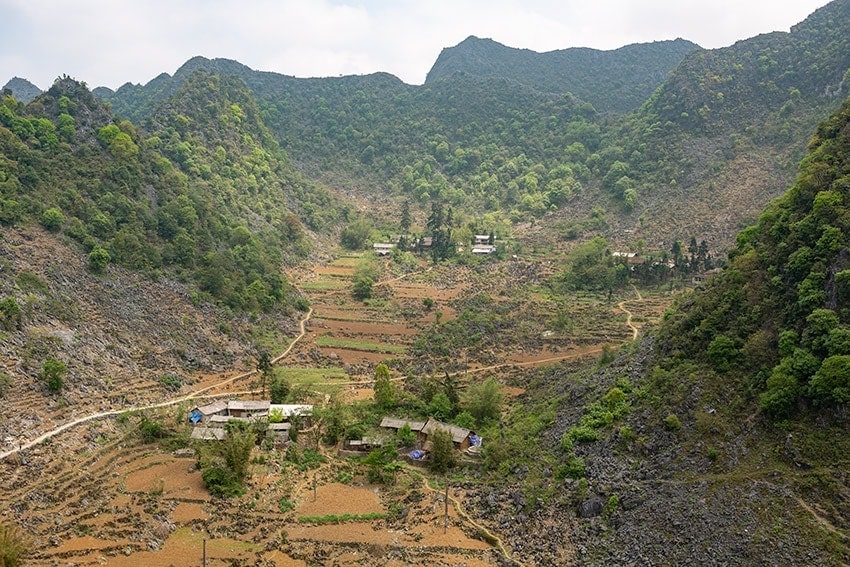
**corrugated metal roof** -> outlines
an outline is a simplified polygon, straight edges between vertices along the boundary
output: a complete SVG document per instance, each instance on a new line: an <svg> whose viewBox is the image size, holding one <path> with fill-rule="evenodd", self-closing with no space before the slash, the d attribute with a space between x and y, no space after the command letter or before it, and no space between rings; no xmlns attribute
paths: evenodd
<svg viewBox="0 0 850 567"><path fill-rule="evenodd" d="M412 431L421 431L425 424L425 422L393 418L388 417L384 417L381 422L380 426L381 428L398 429L402 428L405 424L409 425Z"/></svg>
<svg viewBox="0 0 850 567"><path fill-rule="evenodd" d="M446 430L452 435L453 442L460 443L469 436L471 430L454 425L444 423L432 418L427 421L422 429L422 432L429 436L438 428Z"/></svg>

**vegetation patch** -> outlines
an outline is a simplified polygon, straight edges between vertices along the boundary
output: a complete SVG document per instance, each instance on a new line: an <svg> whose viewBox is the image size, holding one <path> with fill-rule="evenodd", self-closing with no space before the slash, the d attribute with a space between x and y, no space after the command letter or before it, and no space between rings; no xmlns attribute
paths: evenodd
<svg viewBox="0 0 850 567"><path fill-rule="evenodd" d="M403 354L407 352L407 347L402 345L393 345L337 338L325 336L321 336L316 339L316 343L318 347L341 348L369 352L385 353L390 354Z"/></svg>

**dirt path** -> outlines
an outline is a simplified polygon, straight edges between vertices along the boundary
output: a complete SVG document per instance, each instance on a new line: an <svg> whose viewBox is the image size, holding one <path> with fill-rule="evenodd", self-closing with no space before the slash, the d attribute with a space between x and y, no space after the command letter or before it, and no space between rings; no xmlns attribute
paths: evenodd
<svg viewBox="0 0 850 567"><path fill-rule="evenodd" d="M205 393L211 390L251 376L258 371L252 370L234 376L210 386L202 388L184 396L155 404L140 406L134 406L92 414L84 416L59 426L16 448L0 454L0 461L38 444L78 425L106 417L112 417L127 412L162 408L199 398L203 398ZM283 353L272 359L272 363L277 363L290 353L295 344L306 335L306 324L313 312L311 307L299 323L300 333L290 343Z"/></svg>
<svg viewBox="0 0 850 567"><path fill-rule="evenodd" d="M625 306L626 300L625 300L618 303L618 308L627 314L627 318L626 323L628 327L632 330L632 340L637 339L639 334L639 329L633 325L632 320L633 314ZM643 299L638 289L632 283L632 287L635 292L637 296L637 301L642 301Z"/></svg>
<svg viewBox="0 0 850 567"><path fill-rule="evenodd" d="M501 539L471 517L463 508L460 502L449 494L448 498L455 510L458 514L477 529L485 537L485 541L491 542L495 542L495 545L507 560L513 564L522 567L524 565L511 556ZM432 488L426 477L419 472L408 467L408 470L412 473L420 476L423 481L423 485L427 490L442 495L446 494L443 490L439 490Z"/></svg>

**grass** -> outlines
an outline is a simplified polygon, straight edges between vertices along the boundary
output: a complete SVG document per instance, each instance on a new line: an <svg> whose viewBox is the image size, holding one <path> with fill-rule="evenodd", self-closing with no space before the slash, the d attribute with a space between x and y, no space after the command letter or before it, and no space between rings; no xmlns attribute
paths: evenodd
<svg viewBox="0 0 850 567"><path fill-rule="evenodd" d="M340 280L319 280L321 281L308 282L301 285L300 287L305 290L312 291L327 291L343 289L348 285L347 282Z"/></svg>
<svg viewBox="0 0 850 567"><path fill-rule="evenodd" d="M386 518L388 514L380 512L372 512L374 513L354 514L347 513L338 515L336 514L329 514L321 516L302 516L298 517L298 522L302 523L325 524L337 524L352 521L363 521L367 522Z"/></svg>
<svg viewBox="0 0 850 567"><path fill-rule="evenodd" d="M393 354L405 354L407 351L407 347L402 345L393 345L345 339L340 339L327 336L321 336L316 338L316 344L320 347L341 348L360 351Z"/></svg>
<svg viewBox="0 0 850 567"><path fill-rule="evenodd" d="M330 379L338 379L342 380L347 379L348 376L343 368L337 367L320 367L322 368L282 366L275 370L276 376L281 376L288 380L291 384L309 384Z"/></svg>

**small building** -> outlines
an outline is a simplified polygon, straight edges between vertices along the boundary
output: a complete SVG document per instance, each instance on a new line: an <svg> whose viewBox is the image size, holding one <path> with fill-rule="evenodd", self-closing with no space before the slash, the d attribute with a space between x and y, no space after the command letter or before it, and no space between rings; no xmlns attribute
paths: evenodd
<svg viewBox="0 0 850 567"><path fill-rule="evenodd" d="M473 245L490 245L491 243L489 235L474 235L473 240Z"/></svg>
<svg viewBox="0 0 850 567"><path fill-rule="evenodd" d="M472 254L488 255L496 252L496 246L487 244L474 244L471 250Z"/></svg>
<svg viewBox="0 0 850 567"><path fill-rule="evenodd" d="M386 256L391 254L393 248L395 248L395 245L391 243L373 243L373 250L377 255L382 256Z"/></svg>
<svg viewBox="0 0 850 567"><path fill-rule="evenodd" d="M189 416L189 421L195 424L209 422L210 417L216 415L227 415L228 402L223 400L219 400L203 406L197 406L190 411Z"/></svg>
<svg viewBox="0 0 850 567"><path fill-rule="evenodd" d="M266 400L232 400L227 403L227 414L231 417L242 417L246 418L262 416L267 416L270 408L271 402Z"/></svg>
<svg viewBox="0 0 850 567"><path fill-rule="evenodd" d="M471 430L454 425L444 423L432 418L425 423L422 429L422 433L427 437L433 434L436 429L442 429L446 430L451 434L453 443L456 449L462 451L466 451L472 443L471 436L475 435Z"/></svg>

